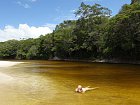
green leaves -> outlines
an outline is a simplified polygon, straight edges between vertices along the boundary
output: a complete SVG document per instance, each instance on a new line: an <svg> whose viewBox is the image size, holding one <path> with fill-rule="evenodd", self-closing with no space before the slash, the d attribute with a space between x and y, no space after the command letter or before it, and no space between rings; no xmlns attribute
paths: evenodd
<svg viewBox="0 0 140 105"><path fill-rule="evenodd" d="M0 44L0 58L7 58L11 59L15 58L17 50L19 46L19 41L15 40L11 40L1 43Z"/></svg>
<svg viewBox="0 0 140 105"><path fill-rule="evenodd" d="M79 17L78 20L68 20L63 22L56 26L55 30L50 34L44 35L46 36L41 35L39 38L35 39L30 39L18 41L14 40L3 42L0 43L0 58L5 59L3 58L31 59L51 59L55 58L68 59L111 59L115 58L124 59L140 59L140 4L136 3L135 3L131 5L125 4L120 11L116 16L110 18L111 14L111 11L107 8L103 7L99 4L89 5L82 3L78 9L75 13L75 15Z"/></svg>
<svg viewBox="0 0 140 105"><path fill-rule="evenodd" d="M106 39L105 44L106 42L106 48L109 49L107 48L112 49L107 53L112 53L113 57L125 58L138 58L139 60L140 56L139 57L138 52L140 55L140 52L136 49L139 49L140 41L137 41L138 36L140 36L139 31L140 33L140 11L139 13L140 8L140 4L134 4L132 5L124 5L122 8L122 9L119 14L118 14L111 19L110 20L107 31Z"/></svg>
<svg viewBox="0 0 140 105"><path fill-rule="evenodd" d="M140 0L131 0L131 4L140 3Z"/></svg>
<svg viewBox="0 0 140 105"><path fill-rule="evenodd" d="M92 18L98 16L110 16L111 15L111 11L107 8L103 7L99 4L97 4L90 6L92 5L87 5L82 2L79 8L75 13L76 16L80 16L80 18L83 18L88 19L92 17Z"/></svg>

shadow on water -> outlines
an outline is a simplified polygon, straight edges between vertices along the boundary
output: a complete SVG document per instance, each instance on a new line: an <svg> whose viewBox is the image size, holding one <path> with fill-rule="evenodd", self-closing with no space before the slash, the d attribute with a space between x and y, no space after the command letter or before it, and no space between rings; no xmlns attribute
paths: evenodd
<svg viewBox="0 0 140 105"><path fill-rule="evenodd" d="M7 80L7 77L0 81L0 101L2 105L59 105L140 105L139 97L140 99L140 65L115 64L111 64L91 63L71 62L49 61L26 61L25 63L10 67L6 68L0 68L0 72L7 76L11 78ZM99 89L87 92L83 94L79 94L74 92L74 91L78 84L80 84L84 86L99 87Z"/></svg>

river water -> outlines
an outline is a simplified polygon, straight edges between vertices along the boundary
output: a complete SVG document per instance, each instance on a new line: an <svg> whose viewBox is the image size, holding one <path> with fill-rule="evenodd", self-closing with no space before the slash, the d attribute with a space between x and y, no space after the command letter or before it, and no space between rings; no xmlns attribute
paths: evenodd
<svg viewBox="0 0 140 105"><path fill-rule="evenodd" d="M140 105L140 65L117 64L92 63L74 62L51 61L22 61L25 63L18 64L14 66L8 67L0 67L0 71L1 75L0 80L0 105ZM83 86L99 87L98 89L86 92L87 93L75 93L75 89L79 84Z"/></svg>

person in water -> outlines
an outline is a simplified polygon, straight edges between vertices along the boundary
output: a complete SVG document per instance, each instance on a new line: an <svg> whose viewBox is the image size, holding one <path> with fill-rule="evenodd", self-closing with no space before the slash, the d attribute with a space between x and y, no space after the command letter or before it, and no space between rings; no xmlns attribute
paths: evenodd
<svg viewBox="0 0 140 105"><path fill-rule="evenodd" d="M81 85L77 85L79 86L75 89L76 92L81 93L85 93L85 92L90 90L97 89L99 87L91 88L89 87L91 86L83 87Z"/></svg>

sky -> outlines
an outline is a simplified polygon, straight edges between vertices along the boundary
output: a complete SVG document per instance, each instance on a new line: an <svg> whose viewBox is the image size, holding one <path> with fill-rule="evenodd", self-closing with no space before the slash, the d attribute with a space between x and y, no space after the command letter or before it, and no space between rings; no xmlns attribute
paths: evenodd
<svg viewBox="0 0 140 105"><path fill-rule="evenodd" d="M130 4L131 0L0 0L0 41L4 41L14 39L21 40L19 39L36 38L40 36L40 35L44 35L52 32L57 24L58 24L64 21L65 20L71 20L76 19L75 15L74 14L74 10L75 12L83 1L86 4L93 5L96 3L100 4L105 7L110 8L108 9L112 10L112 16L113 16L118 13L121 8L122 5L126 4Z"/></svg>

